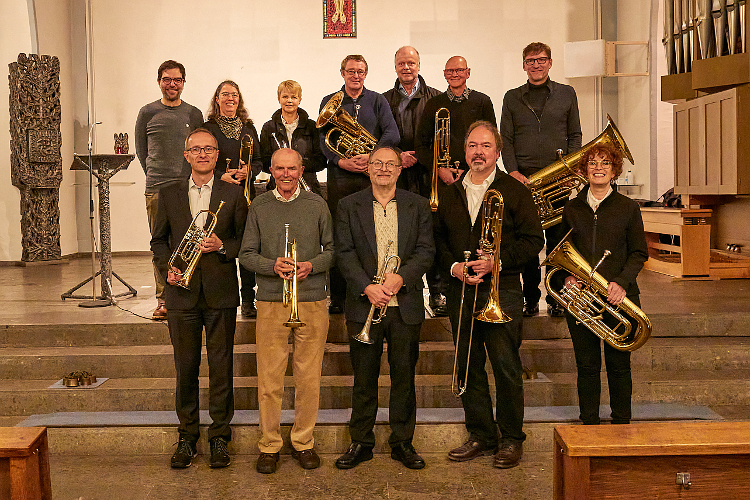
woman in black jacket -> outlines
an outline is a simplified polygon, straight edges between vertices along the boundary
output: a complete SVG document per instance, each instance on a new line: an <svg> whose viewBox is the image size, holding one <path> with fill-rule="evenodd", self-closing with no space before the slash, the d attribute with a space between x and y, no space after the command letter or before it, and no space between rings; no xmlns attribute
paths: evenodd
<svg viewBox="0 0 750 500"><path fill-rule="evenodd" d="M597 264L607 249L611 253L596 270L609 282L606 300L613 305L619 304L627 297L640 307L636 277L649 255L639 207L636 202L614 190L611 183L622 173L622 156L619 150L610 144L593 146L580 161L582 174L589 179L589 185L565 205L563 216L563 225L566 232L571 229L570 241L583 258L592 266ZM578 374L577 378L580 418L584 424L600 424L599 411L601 387L601 339L576 320L570 313L565 313L573 344ZM630 423L632 386L630 363L630 352L618 350L604 342L604 352L609 390L612 424ZM568 287L577 284L576 276L566 276L564 286Z"/></svg>
<svg viewBox="0 0 750 500"><path fill-rule="evenodd" d="M237 184L244 184L248 175L248 167L240 159L241 140L247 135L251 138L253 149L250 178L247 183L251 200L255 195L253 178L263 169L257 132L244 105L244 100L237 84L229 79L219 84L213 96L207 120L203 126L216 137L219 149L219 155L215 170L215 176L226 182ZM240 265L241 292L242 302L241 310L243 317L256 317L255 301L255 275Z"/></svg>
<svg viewBox="0 0 750 500"><path fill-rule="evenodd" d="M273 114L271 119L263 125L260 139L261 153L264 171L269 172L273 152L280 148L287 147L295 150L302 156L304 169L303 178L312 191L321 196L320 184L317 179L317 172L322 171L326 166L326 157L322 152L316 122L309 118L308 114L299 107L302 91L301 86L295 80L285 80L278 85L277 96L281 107ZM268 189L273 189L275 185L272 177L269 182Z"/></svg>

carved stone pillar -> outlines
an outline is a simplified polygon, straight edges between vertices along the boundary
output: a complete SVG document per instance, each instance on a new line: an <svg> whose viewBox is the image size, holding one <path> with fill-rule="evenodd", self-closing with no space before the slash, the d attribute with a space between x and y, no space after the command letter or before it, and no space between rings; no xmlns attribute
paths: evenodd
<svg viewBox="0 0 750 500"><path fill-rule="evenodd" d="M20 53L16 63L9 64L11 155L11 183L20 190L21 200L22 262L53 260L61 258L60 235L59 187L62 179L61 134L60 129L61 117L59 73L60 69L59 59L53 56Z"/></svg>

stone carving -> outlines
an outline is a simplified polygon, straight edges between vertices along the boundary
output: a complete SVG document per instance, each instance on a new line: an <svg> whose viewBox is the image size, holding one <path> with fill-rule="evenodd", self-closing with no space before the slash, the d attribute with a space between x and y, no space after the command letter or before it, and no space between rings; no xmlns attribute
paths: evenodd
<svg viewBox="0 0 750 500"><path fill-rule="evenodd" d="M62 178L61 136L60 131L61 116L59 75L60 69L59 59L53 56L20 53L16 62L9 65L11 157L11 183L20 190L21 198L20 206L22 238L22 260L27 262L60 259L59 188Z"/></svg>

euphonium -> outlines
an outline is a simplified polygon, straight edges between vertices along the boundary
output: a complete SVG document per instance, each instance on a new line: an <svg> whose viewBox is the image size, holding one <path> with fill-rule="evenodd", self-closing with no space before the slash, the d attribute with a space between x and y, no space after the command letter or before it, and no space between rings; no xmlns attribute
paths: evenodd
<svg viewBox="0 0 750 500"><path fill-rule="evenodd" d="M430 206L433 212L436 212L438 207L438 169L442 167L450 168L450 111L446 108L439 108L435 114L435 128L434 141L433 164L431 184Z"/></svg>
<svg viewBox="0 0 750 500"><path fill-rule="evenodd" d="M340 108L344 95L342 90L333 95L323 108L316 122L316 128L322 128L328 124L332 126L326 135L325 142L329 149L343 158L348 159L361 154L369 154L377 144L377 140L347 112Z"/></svg>
<svg viewBox="0 0 750 500"><path fill-rule="evenodd" d="M353 336L353 339L366 344L372 344L376 341L370 337L370 329L372 324L376 324L382 321L385 316L388 304L381 307L376 318L375 315L376 305L372 304L363 328L357 335ZM400 267L401 260L398 255L390 255L390 248L394 241L389 240L386 250L384 259L376 275L373 280L373 284L382 284L385 280L385 273L397 273ZM392 265L392 271L387 269ZM395 264L391 264L392 260Z"/></svg>
<svg viewBox="0 0 750 500"><path fill-rule="evenodd" d="M292 276L284 279L282 301L285 308L291 303L290 318L282 324L287 327L296 328L304 326L306 324L300 321L298 312L297 293L297 287L298 283L297 276L297 260L296 239L289 243L289 223L285 224L285 250L284 259L292 259L294 268L292 272Z"/></svg>
<svg viewBox="0 0 750 500"><path fill-rule="evenodd" d="M566 310L591 331L614 348L624 351L634 351L643 345L650 336L652 328L649 318L640 308L627 298L620 304L616 306L609 304L606 300L609 282L595 270L610 253L608 249L593 269L567 239L570 231L547 257L542 265L553 266L544 279L547 292L560 302ZM562 269L577 277L579 287L564 287L558 292L551 287L552 275ZM604 319L604 313L611 315L616 322L615 326L609 326ZM632 325L637 328L631 335Z"/></svg>
<svg viewBox="0 0 750 500"><path fill-rule="evenodd" d="M175 285L188 289L190 280L195 269L202 254L200 247L202 240L208 237L212 234L216 224L218 214L225 202L221 200L215 214L208 210L201 210L196 214L182 240L171 256L168 263L168 269L170 270L174 267L180 268L177 264L181 264L185 266L184 270L175 273L179 278ZM212 218L208 228L200 227L197 223L198 218L204 212L211 216Z"/></svg>
<svg viewBox="0 0 750 500"><path fill-rule="evenodd" d="M562 219L563 206L570 197L572 192L578 190L580 186L588 183L587 179L579 173L578 163L588 150L597 145L611 143L620 149L628 160L633 164L633 158L628 147L610 116L608 114L608 125L600 135L579 150L562 157L557 161L533 174L528 177L528 187L531 192L542 222L542 227L546 229L559 223Z"/></svg>
<svg viewBox="0 0 750 500"><path fill-rule="evenodd" d="M251 182L253 182L251 165L253 153L253 142L252 138L249 134L245 134L241 139L240 148L240 161L245 163L247 167L247 174L244 187L244 195L247 201L248 205L251 203Z"/></svg>
<svg viewBox="0 0 750 500"><path fill-rule="evenodd" d="M505 323L511 321L510 317L503 312L499 304L498 285L498 279L501 266L500 248L504 203L502 195L499 191L490 188L485 194L483 201L482 233L479 244L482 251L482 256L494 255L489 298L487 303L482 310L476 313L476 319L484 322L495 323ZM475 298L478 291L478 283L475 288Z"/></svg>

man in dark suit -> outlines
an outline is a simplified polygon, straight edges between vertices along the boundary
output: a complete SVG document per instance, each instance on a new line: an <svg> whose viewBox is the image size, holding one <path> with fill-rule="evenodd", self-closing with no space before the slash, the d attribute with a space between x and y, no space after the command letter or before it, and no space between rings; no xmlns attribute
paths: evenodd
<svg viewBox="0 0 750 500"><path fill-rule="evenodd" d="M233 345L239 295L236 262L240 247L247 215L247 204L241 187L224 182L213 176L218 154L217 141L208 130L200 128L193 131L186 140L184 155L191 166L191 177L171 184L160 189L158 210L151 245L157 268L166 281L165 300L169 311L168 324L174 352L177 379L176 390L176 411L180 422L178 447L171 459L172 468L187 468L197 454L196 445L199 435L199 385L198 381L203 327L206 331L206 345L209 367L209 413L212 419L208 432L211 451L210 467L227 467L230 461L226 444L231 438L230 423L234 412L233 389ZM216 223L212 233L201 240L199 246L201 256L190 279L188 288L178 285L182 266L177 261L169 268L170 256L182 240L195 216L198 227L203 227L214 218L205 211L215 214Z"/></svg>
<svg viewBox="0 0 750 500"><path fill-rule="evenodd" d="M387 340L391 382L389 412L391 457L412 469L422 469L425 464L412 445L416 416L415 368L419 353L419 335L424 316L422 291L423 287L422 277L432 263L435 251L432 234L432 216L427 199L413 193L395 187L401 168L401 158L392 148L383 147L370 154L368 164L372 186L342 199L338 206L335 234L335 250L338 264L347 282L345 313L347 327L350 337L350 353L354 374L351 417L349 427L352 442L346 453L337 459L336 466L341 469L349 469L371 458L375 443L374 428L378 406L378 379L384 339ZM386 306L385 316L380 323L371 325L369 332L371 344L354 339L362 330L372 306L376 307L376 314ZM396 273L390 266L386 270L382 284L373 283L373 278L384 264L387 255L398 255L402 263Z"/></svg>

